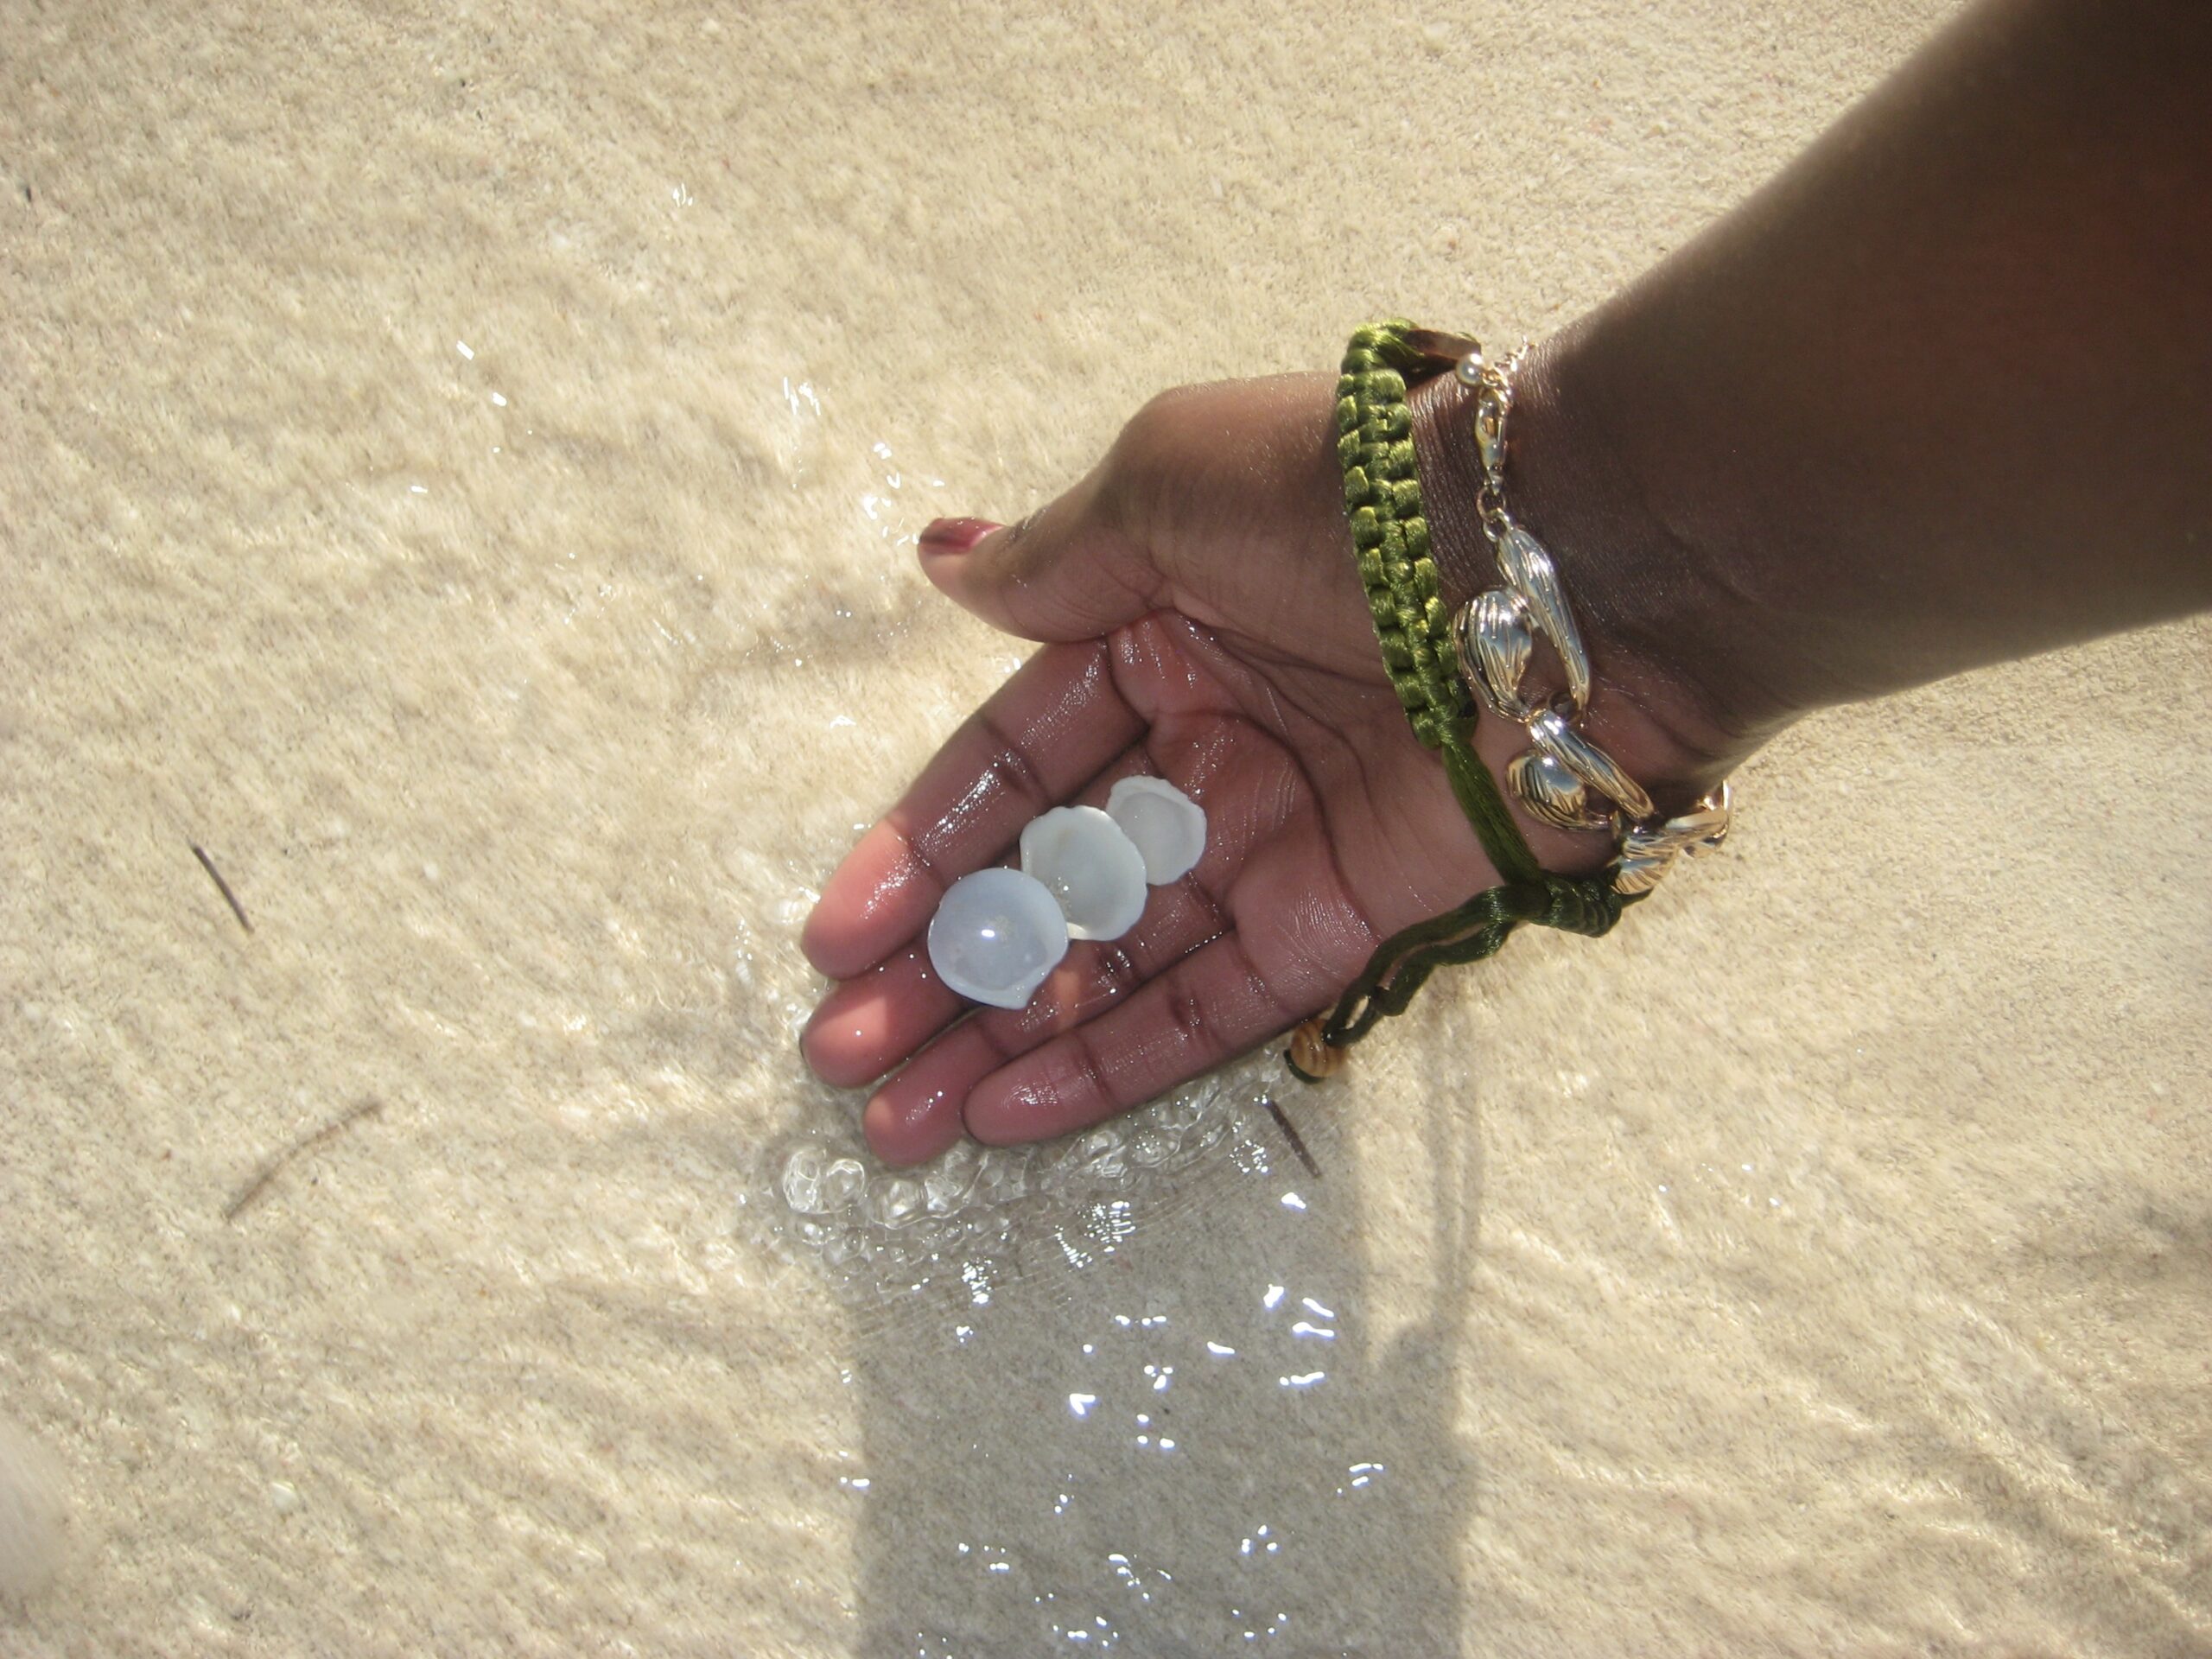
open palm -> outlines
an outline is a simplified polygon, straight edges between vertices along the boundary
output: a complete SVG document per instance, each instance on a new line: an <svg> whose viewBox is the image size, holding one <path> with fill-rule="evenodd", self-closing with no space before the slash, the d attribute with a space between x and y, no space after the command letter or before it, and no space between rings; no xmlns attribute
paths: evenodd
<svg viewBox="0 0 2212 1659"><path fill-rule="evenodd" d="M827 885L802 941L810 961L837 981L810 1021L804 1050L816 1072L842 1087L885 1079L868 1104L864 1128L877 1154L897 1163L931 1157L967 1132L988 1143L1033 1140L1085 1127L1201 1074L1331 1005L1386 936L1452 906L1494 879L1436 761L1413 737L1380 663L1340 506L1330 378L1306 376L1190 389L1148 404L1090 477L1029 520L961 548L961 531L923 541L925 570L950 596L1007 632L1047 643L956 732L891 811L863 837ZM1187 877L1154 892L1137 926L1112 943L1078 942L1023 1010L971 1009L930 968L923 936L941 894L961 874L1008 857L1023 824L1055 804L1102 803L1114 781L1134 772L1162 775L1201 803L1209 819L1205 855Z"/></svg>

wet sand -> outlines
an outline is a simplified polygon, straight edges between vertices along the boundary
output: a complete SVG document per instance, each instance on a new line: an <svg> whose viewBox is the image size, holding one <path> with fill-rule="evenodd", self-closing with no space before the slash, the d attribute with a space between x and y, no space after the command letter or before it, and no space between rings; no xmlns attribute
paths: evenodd
<svg viewBox="0 0 2212 1659"><path fill-rule="evenodd" d="M957 8L282 8L0 10L0 1447L52 1560L38 1589L0 1573L0 1652L67 1654L2177 1653L2212 1648L2211 757L2212 631L2198 622L2107 642L1807 722L1748 769L1738 836L1605 944L1532 938L1396 1025L1326 1090L1277 1096L1314 1145L1316 1181L1250 1109L1197 1165L1014 1209L983 1300L864 1294L791 1237L775 1177L795 1137L849 1147L857 1102L806 1077L792 1039L818 988L795 949L806 902L852 836L1021 652L929 594L911 540L938 513L1018 514L1077 477L1147 394L1181 380L1331 365L1354 323L1390 311L1510 336L1573 317L1753 188L1946 14L1941 4L1661 3L1371 12L1312 6L1000 19Z"/></svg>

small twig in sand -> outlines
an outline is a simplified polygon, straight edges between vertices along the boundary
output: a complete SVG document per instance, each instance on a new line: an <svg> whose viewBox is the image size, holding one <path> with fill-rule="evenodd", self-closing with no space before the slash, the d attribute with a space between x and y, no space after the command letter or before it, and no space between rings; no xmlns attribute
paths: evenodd
<svg viewBox="0 0 2212 1659"><path fill-rule="evenodd" d="M264 1166L226 1207L224 1215L226 1221L233 1220L263 1194L285 1166L299 1157L311 1152L365 1117L381 1112L382 1102L375 1096L366 1096L338 1118L283 1151Z"/></svg>
<svg viewBox="0 0 2212 1659"><path fill-rule="evenodd" d="M197 843L188 843L191 851L216 886L245 932L251 934L253 931L252 925L237 896L207 853Z"/></svg>
<svg viewBox="0 0 2212 1659"><path fill-rule="evenodd" d="M1283 1110L1271 1096L1262 1096L1261 1100L1287 1141L1292 1150L1310 1174L1317 1179L1321 1179L1321 1172L1301 1137Z"/></svg>

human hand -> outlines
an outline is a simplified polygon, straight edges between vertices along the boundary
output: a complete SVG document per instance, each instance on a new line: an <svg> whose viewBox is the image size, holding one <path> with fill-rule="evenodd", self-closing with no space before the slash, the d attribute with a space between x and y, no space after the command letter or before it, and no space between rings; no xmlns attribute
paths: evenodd
<svg viewBox="0 0 2212 1659"><path fill-rule="evenodd" d="M921 538L923 569L942 591L999 628L1046 644L963 725L832 875L802 936L810 961L837 981L811 1017L802 1046L811 1069L840 1087L881 1082L863 1115L871 1147L894 1164L926 1160L967 1132L988 1143L1033 1141L1086 1127L1194 1078L1332 1005L1384 938L1452 907L1497 880L1436 760L1413 735L1382 664L1342 510L1331 376L1310 375L1192 388L1156 399L1131 421L1101 465L1072 490L1016 527L939 520ZM1135 771L1165 776L1205 807L1208 845L1191 874L1154 893L1136 927L1112 943L1077 942L1024 1009L971 1009L933 974L923 936L942 893L962 874L1007 857L1023 824L1052 805L1102 803L1114 780ZM1587 868L1605 855L1604 842L1522 823L1534 850L1551 868Z"/></svg>

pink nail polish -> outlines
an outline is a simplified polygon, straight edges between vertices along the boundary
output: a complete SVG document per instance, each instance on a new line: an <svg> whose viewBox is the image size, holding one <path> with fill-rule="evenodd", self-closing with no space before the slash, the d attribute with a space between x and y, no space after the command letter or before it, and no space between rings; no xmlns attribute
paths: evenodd
<svg viewBox="0 0 2212 1659"><path fill-rule="evenodd" d="M922 531L918 539L922 547L935 552L963 552L971 548L984 537L1001 527L997 523L973 518L954 518L935 519Z"/></svg>

